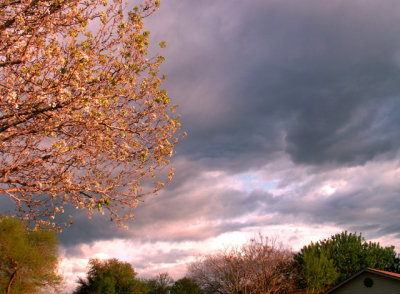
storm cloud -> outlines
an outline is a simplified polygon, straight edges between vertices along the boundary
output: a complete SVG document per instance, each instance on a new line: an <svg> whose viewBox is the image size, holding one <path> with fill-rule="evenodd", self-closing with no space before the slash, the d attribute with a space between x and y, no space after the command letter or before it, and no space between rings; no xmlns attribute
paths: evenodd
<svg viewBox="0 0 400 294"><path fill-rule="evenodd" d="M122 252L138 252L139 256L122 256L143 273L152 274L165 269L173 269L174 273L184 275L184 263L208 246L222 236L281 230L290 246L295 247L320 237L322 233L342 230L361 231L370 239L379 239L394 245L400 241L400 152L400 2L392 0L373 1L315 0L285 1L278 0L230 1L189 1L167 0L162 3L160 11L145 21L154 44L166 39L168 46L162 53L167 57L162 69L167 75L166 88L182 116L182 125L188 136L178 145L173 164L176 168L176 176L171 184L158 195L149 197L136 208L136 217L127 230L119 230L103 216L96 216L89 221L84 213L76 213L74 225L60 235L66 260L75 266L70 272L78 273L83 260L112 244Z"/></svg>
<svg viewBox="0 0 400 294"><path fill-rule="evenodd" d="M155 30L158 36L171 37L166 70L169 79L167 86L181 108L185 128L189 131L189 137L179 148L180 152L196 158L211 158L217 160L234 157L245 169L255 164L250 158L263 156L267 161L271 152L282 150L288 153L295 162L318 165L328 162L342 164L361 164L383 153L391 155L398 147L397 136L392 136L399 125L396 113L399 106L398 92L399 62L399 17L394 8L399 5L394 2L386 3L371 1L304 1L290 2L284 1L220 2L203 1L194 5L191 1L168 7L167 33ZM156 25L162 22L164 16L160 15Z"/></svg>

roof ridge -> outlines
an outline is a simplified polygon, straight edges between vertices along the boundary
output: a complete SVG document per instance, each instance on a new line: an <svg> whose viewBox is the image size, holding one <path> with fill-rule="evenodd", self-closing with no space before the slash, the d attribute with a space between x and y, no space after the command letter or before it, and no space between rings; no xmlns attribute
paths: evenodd
<svg viewBox="0 0 400 294"><path fill-rule="evenodd" d="M396 277L399 277L400 279L400 275L399 273L395 273L387 271L380 270L369 268L367 268L368 270L381 273L384 274Z"/></svg>

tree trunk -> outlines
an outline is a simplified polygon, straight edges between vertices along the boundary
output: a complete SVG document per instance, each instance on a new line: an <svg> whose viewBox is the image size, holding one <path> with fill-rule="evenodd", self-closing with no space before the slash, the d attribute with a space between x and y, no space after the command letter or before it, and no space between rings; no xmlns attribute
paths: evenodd
<svg viewBox="0 0 400 294"><path fill-rule="evenodd" d="M9 294L11 290L11 286L17 275L18 268L17 270L16 268L15 270L12 274L9 280L7 287L7 292L5 293Z"/></svg>

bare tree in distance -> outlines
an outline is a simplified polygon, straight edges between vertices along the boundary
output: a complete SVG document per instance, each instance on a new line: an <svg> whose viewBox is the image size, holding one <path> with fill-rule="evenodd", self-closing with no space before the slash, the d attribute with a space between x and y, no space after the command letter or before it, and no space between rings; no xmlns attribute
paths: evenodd
<svg viewBox="0 0 400 294"><path fill-rule="evenodd" d="M64 212L64 206L69 205L86 210L90 216L94 212L108 210L111 220L123 225L124 221L133 218L133 210L144 195L158 192L173 177L173 168L168 172L164 172L174 151L174 146L181 137L179 115L175 114L176 105L171 105L167 92L159 87L166 76L159 76L159 68L165 57L158 54L148 58L149 32L143 29L143 19L153 13L160 5L159 0L146 0L129 12L122 0L90 0L84 1L62 0L45 1L33 0L19 0L0 2L0 196L7 195L15 204L19 214L39 224L55 226L54 219L57 214Z"/></svg>
<svg viewBox="0 0 400 294"><path fill-rule="evenodd" d="M205 293L215 293L226 294L231 293L252 294L263 293L267 294L272 293L290 293L294 288L294 277L292 272L293 266L293 253L285 248L274 240L260 236L239 247L232 247L222 251L201 258L197 261L193 262L188 268L188 276L198 283Z"/></svg>

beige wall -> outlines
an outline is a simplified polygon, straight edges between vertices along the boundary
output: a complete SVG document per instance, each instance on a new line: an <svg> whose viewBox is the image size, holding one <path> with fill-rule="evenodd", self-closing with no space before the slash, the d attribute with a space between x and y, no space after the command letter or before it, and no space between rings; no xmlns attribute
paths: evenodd
<svg viewBox="0 0 400 294"><path fill-rule="evenodd" d="M400 294L400 280L384 277L375 274L369 273L362 273L362 274L330 293L335 294L394 294ZM367 288L364 284L364 279L368 277L373 280L373 285L371 288Z"/></svg>

